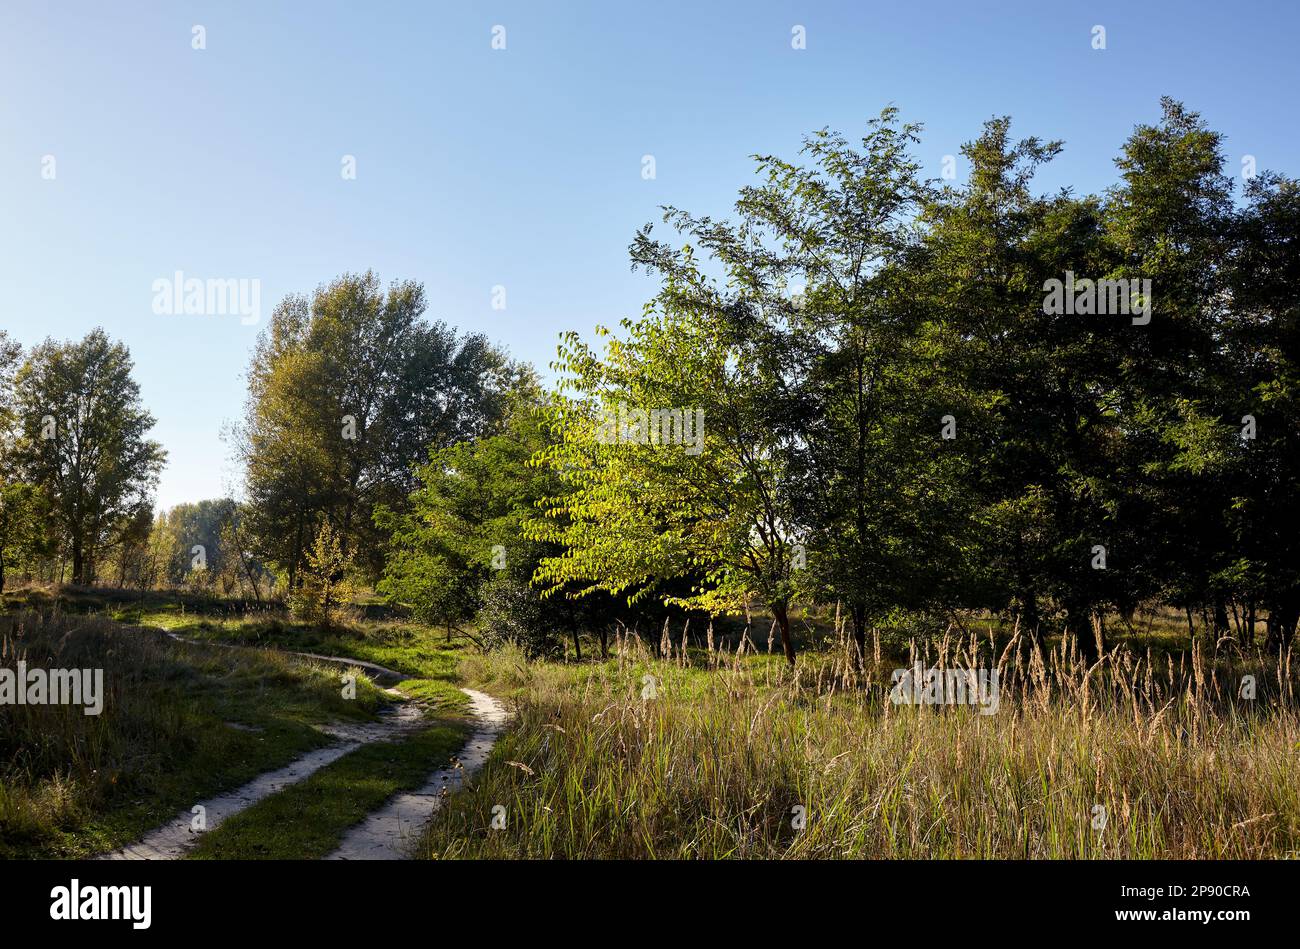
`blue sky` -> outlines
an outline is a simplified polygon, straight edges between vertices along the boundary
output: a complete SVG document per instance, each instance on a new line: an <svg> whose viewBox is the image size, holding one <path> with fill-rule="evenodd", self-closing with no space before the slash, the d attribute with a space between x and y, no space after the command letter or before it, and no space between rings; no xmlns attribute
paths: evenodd
<svg viewBox="0 0 1300 949"><path fill-rule="evenodd" d="M1248 153L1263 167L1297 175L1300 4L953 2L546 3L6 2L0 7L0 325L27 346L47 337L78 338L98 324L131 348L142 389L170 458L158 495L162 506L229 493L239 480L220 433L242 410L246 361L258 329L232 316L166 316L153 313L153 280L173 275L260 280L263 316L287 293L308 291L344 271L375 270L383 280L415 278L426 286L430 316L487 335L542 368L553 356L557 334L634 315L654 289L646 275L629 271L626 245L665 202L703 213L726 213L737 188L751 180L755 151L794 155L803 133L826 125L854 136L887 103L927 127L919 155L931 174L993 115L1010 114L1015 133L1065 139L1066 151L1040 179L1042 187L1097 191L1114 181L1113 157L1135 123L1156 119L1160 95L1180 97L1224 134L1232 171ZM806 27L806 50L790 48L794 25ZM493 286L506 287L506 310L490 306ZM340 175L343 155L356 158L356 180ZM492 50L492 28L505 26L506 49ZM1104 25L1107 49L1093 50L1091 30ZM195 24L206 27L206 49L191 48ZM642 179L642 155L655 158L656 178ZM54 156L55 178L41 177L46 155Z"/></svg>

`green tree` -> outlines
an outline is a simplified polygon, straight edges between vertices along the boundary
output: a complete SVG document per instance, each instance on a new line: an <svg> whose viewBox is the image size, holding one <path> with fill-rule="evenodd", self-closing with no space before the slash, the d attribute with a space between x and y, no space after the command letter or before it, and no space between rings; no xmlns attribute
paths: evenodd
<svg viewBox="0 0 1300 949"><path fill-rule="evenodd" d="M1294 527L1300 520L1300 305L1294 291L1300 276L1300 182L1275 174L1263 174L1249 184L1246 204L1235 223L1235 250L1228 269L1233 313L1225 334L1231 363L1220 417L1229 433L1231 463L1224 478L1231 556L1223 573L1236 579L1248 602L1248 626L1253 634L1255 601L1261 602L1267 612L1267 646L1276 653L1290 647L1300 615L1300 537Z"/></svg>
<svg viewBox="0 0 1300 949"><path fill-rule="evenodd" d="M167 524L174 537L166 572L168 582L176 586L190 579L204 586L215 577L227 555L222 542L223 529L235 518L236 504L232 499L224 498L177 504L167 512Z"/></svg>
<svg viewBox="0 0 1300 949"><path fill-rule="evenodd" d="M131 527L138 512L150 506L152 492L165 459L165 451L146 436L155 419L143 408L127 348L97 329L78 342L46 341L33 349L15 377L15 400L21 435L17 453L29 481L45 490L64 546L71 558L73 583L93 582L97 557L119 543Z"/></svg>
<svg viewBox="0 0 1300 949"><path fill-rule="evenodd" d="M44 526L47 521L43 492L22 480L16 451L20 434L18 424L20 416L15 401L14 376L22 356L21 347L0 330L0 593L4 590L7 570L11 567L22 565L41 553L48 552L49 538Z"/></svg>
<svg viewBox="0 0 1300 949"><path fill-rule="evenodd" d="M289 603L294 612L302 618L320 622L327 627L333 624L342 606L346 604L353 591L348 575L353 559L344 549L341 536L326 520L317 532L305 558L302 581L291 594Z"/></svg>
<svg viewBox="0 0 1300 949"><path fill-rule="evenodd" d="M678 305L677 293L706 296L711 292L689 249L679 255L665 250L654 266L669 274L662 294L639 321L623 321L624 339L609 337L603 358L573 334L565 334L558 365L565 371L562 394L549 410L555 441L540 457L562 481L564 489L543 501L544 517L529 524L530 536L562 546L564 553L542 559L535 579L552 594L579 598L604 592L636 603L652 596L672 605L718 613L742 613L755 603L769 608L780 629L786 658L795 662L787 609L798 593L799 527L794 515L795 424L785 378L782 334L750 331L716 317L716 310ZM669 589L672 580L688 580L687 590Z"/></svg>
<svg viewBox="0 0 1300 949"><path fill-rule="evenodd" d="M506 414L493 433L431 452L429 462L418 470L420 486L412 495L408 511L399 514L383 507L376 514L379 525L390 534L385 573L377 589L409 607L423 620L446 628L448 635L477 616L480 634L489 642L514 641L536 655L550 651L555 633L569 627L579 654L580 609L562 599L545 601L529 582L542 557L561 553L559 547L528 537L527 524L538 516L537 502L558 490L558 479L548 469L530 463L550 442L541 414L545 399L535 380L526 376L512 389Z"/></svg>
<svg viewBox="0 0 1300 949"><path fill-rule="evenodd" d="M931 199L931 185L918 179L918 166L908 150L918 141L920 127L900 123L892 107L870 123L858 149L841 135L823 130L804 139L805 165L766 156L759 159L760 186L744 189L737 207L743 224L728 234L720 225L692 222L691 232L723 254L738 305L771 313L791 330L785 345L801 371L788 373L788 410L797 411L795 519L805 536L811 588L822 598L840 599L847 608L859 660L864 653L866 625L892 610L944 604L960 561L961 529L969 517L960 510L963 454L945 450L944 418L964 414L954 379L938 372L948 340L919 303L914 274L923 247L917 216ZM787 303L788 288L800 289Z"/></svg>
<svg viewBox="0 0 1300 949"><path fill-rule="evenodd" d="M394 283L385 291L373 274L345 275L307 297L289 296L277 307L258 344L249 373L249 394L244 423L237 436L244 465L250 528L262 557L283 569L292 588L307 547L323 519L330 519L344 549L368 575L376 576L382 566L382 536L374 525L373 512L381 504L400 510L415 486L414 469L431 447L442 447L479 434L501 413L501 395L514 370L481 335L460 336L443 324L426 322L424 289L414 282Z"/></svg>

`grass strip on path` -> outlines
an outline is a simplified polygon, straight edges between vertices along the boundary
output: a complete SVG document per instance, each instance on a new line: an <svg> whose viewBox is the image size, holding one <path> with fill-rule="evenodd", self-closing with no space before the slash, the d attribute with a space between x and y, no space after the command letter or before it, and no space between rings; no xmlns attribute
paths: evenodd
<svg viewBox="0 0 1300 949"><path fill-rule="evenodd" d="M398 741L378 743L360 748L302 781L229 818L218 828L205 835L189 856L195 859L318 859L335 850L346 831L397 793L421 787L431 772L445 765L465 742L471 729L467 722L446 721Z"/></svg>

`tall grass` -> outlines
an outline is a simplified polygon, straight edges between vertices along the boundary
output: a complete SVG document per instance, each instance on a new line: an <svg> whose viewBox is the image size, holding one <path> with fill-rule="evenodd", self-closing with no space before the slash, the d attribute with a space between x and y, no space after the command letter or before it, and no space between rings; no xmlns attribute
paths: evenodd
<svg viewBox="0 0 1300 949"><path fill-rule="evenodd" d="M1291 658L1239 653L1211 657L1201 646L1179 656L1121 646L1090 667L1067 644L1037 648L1016 635L1005 641L953 632L902 656L883 658L878 640L860 669L842 643L802 658L798 673L742 645L740 654L678 646L657 660L630 639L617 643L617 660L583 667L532 665L509 653L466 660L461 670L468 680L514 695L517 720L470 791L453 798L427 831L422 850L430 857L623 858L1274 858L1295 855L1300 845L1300 720ZM895 705L888 700L891 670L918 661L928 668L997 668L1001 708L988 716L971 707ZM1241 676L1256 676L1256 698L1241 698ZM506 828L490 829L495 804L505 806ZM654 698L643 697L648 675L655 677Z"/></svg>

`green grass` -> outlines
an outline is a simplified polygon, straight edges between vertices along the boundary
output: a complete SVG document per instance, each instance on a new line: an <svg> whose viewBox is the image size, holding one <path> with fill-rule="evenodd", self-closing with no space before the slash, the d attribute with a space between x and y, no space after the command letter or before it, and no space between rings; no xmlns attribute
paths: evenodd
<svg viewBox="0 0 1300 949"><path fill-rule="evenodd" d="M53 601L87 613L165 627L194 640L263 648L229 651L168 643L155 634L88 619L100 635L123 668L120 719L104 734L70 719L20 723L26 740L0 746L0 855L82 855L130 839L217 788L232 787L323 740L309 727L323 718L368 715L374 707L338 699L338 670L292 661L275 650L304 650L377 663L410 676L398 687L424 706L432 727L398 741L364 747L231 819L201 839L196 858L300 858L328 854L348 828L399 790L417 787L462 744L467 730L461 681L515 701L516 718L476 781L439 811L421 839L420 852L430 858L1274 858L1300 855L1300 670L1251 649L1188 636L1185 617L1167 608L1109 622L1110 659L1089 672L1055 635L1043 653L1007 648L1012 629L994 618L962 617L963 630L917 640L925 663L1003 668L1001 710L989 717L970 709L898 707L886 700L891 669L910 664L907 635L925 620L908 618L870 638L867 669L852 670L824 611L799 617L800 661L795 675L768 649L765 625L749 631L758 652L708 652L697 628L685 654L675 629L673 659L658 659L637 639L616 642L612 660L579 663L531 662L509 648L484 656L447 644L439 632L399 619L359 620L326 630L272 613L241 614L236 604L164 594L133 600L110 591L64 591ZM1236 693L1243 674L1258 678L1258 699L1243 702ZM506 807L506 829L489 829L496 805ZM1098 804L1107 809L1106 830L1091 825ZM805 808L807 826L792 826L795 807ZM18 603L42 605L39 593Z"/></svg>
<svg viewBox="0 0 1300 949"><path fill-rule="evenodd" d="M366 745L313 774L307 779L265 799L235 815L204 835L189 856L194 859L313 859L323 857L336 848L346 830L383 805L392 794L421 787L432 772L448 763L467 738L469 728L464 722L446 721L398 741Z"/></svg>
<svg viewBox="0 0 1300 949"><path fill-rule="evenodd" d="M126 844L201 799L238 786L332 740L312 726L326 721L371 719L388 698L367 679L359 679L356 700L342 698L338 669L262 651L210 649L171 641L155 631L116 624L101 618L51 613L0 614L0 650L7 666L23 658L30 666L104 669L106 697L103 714L91 717L72 706L0 706L0 858L85 857Z"/></svg>
<svg viewBox="0 0 1300 949"><path fill-rule="evenodd" d="M311 652L372 662L415 678L450 680L455 678L457 663L463 651L457 646L447 646L441 636L428 627L413 623L396 621L367 621L344 624L331 629L322 629L319 625L294 621L283 615L218 617L184 613L174 610L142 611L137 621L143 624L166 628L188 639Z"/></svg>
<svg viewBox="0 0 1300 949"><path fill-rule="evenodd" d="M313 652L377 663L411 676L397 687L421 706L432 727L400 741L364 746L298 785L266 800L205 837L198 856L313 856L332 848L343 831L396 791L418 786L465 741L468 698L453 684L460 651L426 627L397 620L359 620L328 629L293 621L278 612L242 613L243 604L189 594L64 587L19 589L4 595L0 631L21 644L29 660L67 667L104 667L112 690L104 716L71 716L66 708L0 709L0 847L0 857L84 857L128 843L206 797L231 789L333 740L312 726L331 721L371 719L391 699L366 678L359 679L356 701L343 699L339 667L285 655L285 650ZM186 638L179 643L158 633L158 627ZM225 650L207 644L263 647ZM275 828L264 833L257 824L266 818Z"/></svg>
<svg viewBox="0 0 1300 949"><path fill-rule="evenodd" d="M448 681L439 679L407 679L398 683L395 688L423 706L426 716L462 715L469 712L469 698L460 688Z"/></svg>

